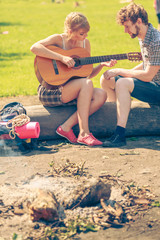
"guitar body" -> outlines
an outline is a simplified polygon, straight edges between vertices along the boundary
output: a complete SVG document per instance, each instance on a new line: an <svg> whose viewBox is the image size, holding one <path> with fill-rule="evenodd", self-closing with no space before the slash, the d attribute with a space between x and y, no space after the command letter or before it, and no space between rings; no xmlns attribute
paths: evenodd
<svg viewBox="0 0 160 240"><path fill-rule="evenodd" d="M40 83L45 87L50 88L54 86L58 86L63 84L69 80L71 79L88 77L92 72L93 70L93 64L96 63L102 62L109 61L112 59L120 60L125 59L127 59L131 61L138 61L142 60L142 57L140 52L134 52L122 54L100 56L90 57L90 55L86 49L84 48L76 48L69 50L64 50L55 46L49 45L51 46L47 46L47 48L54 52L56 52L65 56L69 56L75 60L75 66L71 68L69 68L64 64L61 61L55 60L50 59L38 56L36 56L34 64L35 70L36 75Z"/></svg>
<svg viewBox="0 0 160 240"><path fill-rule="evenodd" d="M47 84L56 86L64 84L66 82L71 79L83 77L88 77L92 72L93 68L93 64L89 65L80 65L77 67L69 68L64 64L60 61L50 59L38 56L36 56L34 64L36 75L40 83L46 82ZM60 54L74 58L81 58L90 57L90 55L86 49L82 48L76 48L69 50L64 50L55 46L47 46L47 48L51 50Z"/></svg>

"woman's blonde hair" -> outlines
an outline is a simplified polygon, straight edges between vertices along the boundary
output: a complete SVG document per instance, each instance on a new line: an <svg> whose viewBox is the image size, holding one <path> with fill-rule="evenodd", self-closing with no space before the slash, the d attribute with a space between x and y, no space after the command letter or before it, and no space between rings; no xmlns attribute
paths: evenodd
<svg viewBox="0 0 160 240"><path fill-rule="evenodd" d="M73 31L72 32L76 31L80 29L84 29L88 32L90 30L90 26L88 21L86 17L81 13L77 12L71 12L66 18L64 24L64 32L68 34L69 34L69 30Z"/></svg>

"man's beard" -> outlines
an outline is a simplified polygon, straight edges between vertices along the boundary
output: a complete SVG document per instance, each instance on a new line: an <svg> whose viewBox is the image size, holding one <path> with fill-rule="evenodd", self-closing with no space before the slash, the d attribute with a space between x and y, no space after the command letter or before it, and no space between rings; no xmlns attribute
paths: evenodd
<svg viewBox="0 0 160 240"><path fill-rule="evenodd" d="M131 38L133 38L133 39L139 35L140 29L138 26L135 26L136 30L136 33L134 35L132 32L131 36L130 34Z"/></svg>

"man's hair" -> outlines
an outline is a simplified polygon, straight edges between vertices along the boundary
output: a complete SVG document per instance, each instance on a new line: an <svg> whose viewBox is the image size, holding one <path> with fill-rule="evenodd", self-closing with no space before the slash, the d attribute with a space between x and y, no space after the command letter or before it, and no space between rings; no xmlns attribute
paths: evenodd
<svg viewBox="0 0 160 240"><path fill-rule="evenodd" d="M143 23L146 25L148 25L148 15L143 6L142 5L134 4L136 3L132 3L127 6L120 9L120 10L117 14L117 23L121 25L125 24L123 23L130 20L134 25L137 22L138 18L141 18Z"/></svg>

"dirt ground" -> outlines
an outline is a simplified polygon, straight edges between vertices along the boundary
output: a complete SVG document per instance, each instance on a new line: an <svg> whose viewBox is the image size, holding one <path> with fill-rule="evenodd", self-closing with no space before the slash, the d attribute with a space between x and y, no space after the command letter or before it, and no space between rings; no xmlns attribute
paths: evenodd
<svg viewBox="0 0 160 240"><path fill-rule="evenodd" d="M31 221L28 214L11 214L11 210L7 212L7 206L11 207L21 187L22 183L26 182L38 175L46 176L51 168L49 163L53 162L58 165L64 164L65 160L68 159L72 162L76 163L85 162L85 168L90 176L97 177L105 173L112 176L116 176L122 181L131 181L140 186L148 186L148 187L155 197L155 200L160 201L160 181L159 177L160 167L160 136L149 136L147 137L128 138L126 147L117 148L115 149L98 147L94 148L78 145L72 145L63 140L55 141L46 141L45 145L52 148L52 150L47 152L35 150L24 154L10 152L6 155L0 156L0 216L0 240L19 239L26 239L26 236L33 235L33 239L38 239L37 236L40 236L41 230L41 224ZM121 228L110 228L96 232L82 233L78 235L73 239L102 240L108 239L117 240L125 239L130 240L160 240L160 207L154 207L139 213L135 219ZM2 98L0 102L0 109L5 104L14 101L19 101L25 106L33 104L40 104L36 96L31 97ZM6 206L6 214L1 210L2 206L4 210L4 206ZM13 239L15 232L19 237Z"/></svg>

